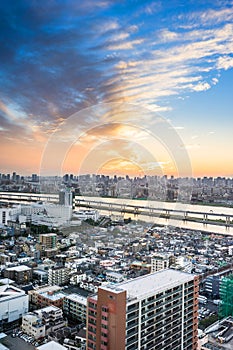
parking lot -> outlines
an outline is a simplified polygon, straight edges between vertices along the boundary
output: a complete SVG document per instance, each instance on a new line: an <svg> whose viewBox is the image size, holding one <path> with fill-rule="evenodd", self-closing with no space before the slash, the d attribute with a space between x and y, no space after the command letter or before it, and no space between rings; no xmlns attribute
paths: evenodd
<svg viewBox="0 0 233 350"><path fill-rule="evenodd" d="M13 337L10 335L9 335L4 339L2 340L2 344L9 348L11 350L35 350L35 347L29 343L26 342L18 337Z"/></svg>
<svg viewBox="0 0 233 350"><path fill-rule="evenodd" d="M199 320L201 320L209 317L215 314L217 314L218 310L218 305L216 305L211 301L206 302L208 303L199 303L199 317L198 315Z"/></svg>

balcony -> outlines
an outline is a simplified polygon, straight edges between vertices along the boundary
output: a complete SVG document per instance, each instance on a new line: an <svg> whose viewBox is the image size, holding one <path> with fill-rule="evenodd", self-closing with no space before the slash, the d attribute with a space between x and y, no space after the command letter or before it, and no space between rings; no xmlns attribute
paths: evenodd
<svg viewBox="0 0 233 350"><path fill-rule="evenodd" d="M134 327L138 325L138 318L137 320L131 321L128 323L127 324L126 328L128 332L129 329Z"/></svg>

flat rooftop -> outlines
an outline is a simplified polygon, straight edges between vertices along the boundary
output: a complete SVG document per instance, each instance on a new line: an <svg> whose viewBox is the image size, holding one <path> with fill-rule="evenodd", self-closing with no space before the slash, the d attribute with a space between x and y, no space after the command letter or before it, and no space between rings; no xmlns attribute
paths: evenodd
<svg viewBox="0 0 233 350"><path fill-rule="evenodd" d="M86 306L87 304L87 298L83 296L73 293L73 294L66 295L66 299L69 299L73 301Z"/></svg>
<svg viewBox="0 0 233 350"><path fill-rule="evenodd" d="M141 299L152 294L155 294L160 292L174 287L179 285L194 280L194 275L176 270L170 269L166 269L140 277L124 282L116 284L107 284L109 285L98 287L101 289L111 291L115 293L119 293L123 291L127 291L127 298L134 299Z"/></svg>
<svg viewBox="0 0 233 350"><path fill-rule="evenodd" d="M17 271L19 272L28 271L32 269L27 266L23 265L18 265L20 266L16 266L5 269L8 271Z"/></svg>
<svg viewBox="0 0 233 350"><path fill-rule="evenodd" d="M56 292L53 294L49 294L49 292L43 292L39 294L44 297L53 301L59 300L62 299L66 296L64 293L60 292Z"/></svg>
<svg viewBox="0 0 233 350"><path fill-rule="evenodd" d="M58 343L54 341L51 341L46 344L42 345L36 348L39 350L67 350L67 348Z"/></svg>
<svg viewBox="0 0 233 350"><path fill-rule="evenodd" d="M60 312L61 309L55 306L52 305L45 307L36 311L40 312L39 311L43 312L47 312L48 313L54 311L58 311L59 310Z"/></svg>

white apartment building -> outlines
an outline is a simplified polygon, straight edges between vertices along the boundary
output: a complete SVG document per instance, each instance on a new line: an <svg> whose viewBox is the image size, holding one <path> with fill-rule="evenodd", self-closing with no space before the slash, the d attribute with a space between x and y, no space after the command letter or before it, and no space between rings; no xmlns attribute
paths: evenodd
<svg viewBox="0 0 233 350"><path fill-rule="evenodd" d="M42 322L45 326L45 334L47 335L52 332L60 329L66 326L66 322L63 317L63 312L61 308L54 306L48 306L33 312L40 318Z"/></svg>
<svg viewBox="0 0 233 350"><path fill-rule="evenodd" d="M86 274L87 273L75 272L70 276L70 284L76 285L80 283L82 281L86 280L87 277Z"/></svg>
<svg viewBox="0 0 233 350"><path fill-rule="evenodd" d="M14 205L8 206L10 205L1 205L0 208L0 225L7 225L8 221L15 221L18 217L21 212L21 205Z"/></svg>
<svg viewBox="0 0 233 350"><path fill-rule="evenodd" d="M69 275L70 269L66 267L55 267L48 270L48 284L52 286L55 285L57 285L61 286L67 284L69 281Z"/></svg>
<svg viewBox="0 0 233 350"><path fill-rule="evenodd" d="M52 331L55 331L65 326L67 324L66 323L63 318L63 312L61 308L54 306L51 305L41 309L35 311L35 312L42 320L46 326L46 334L47 334Z"/></svg>
<svg viewBox="0 0 233 350"><path fill-rule="evenodd" d="M173 261L174 260L175 262L175 260L174 256L166 254L160 254L153 256L151 259L151 271L152 273L161 270L169 268Z"/></svg>
<svg viewBox="0 0 233 350"><path fill-rule="evenodd" d="M41 317L40 317L35 313L31 312L23 316L22 321L22 331L28 335L34 337L35 339L39 339L40 338L45 337L46 333L45 332L45 324L43 324Z"/></svg>
<svg viewBox="0 0 233 350"><path fill-rule="evenodd" d="M106 271L106 279L108 282L119 283L123 281L124 280L124 276L120 273L113 271Z"/></svg>

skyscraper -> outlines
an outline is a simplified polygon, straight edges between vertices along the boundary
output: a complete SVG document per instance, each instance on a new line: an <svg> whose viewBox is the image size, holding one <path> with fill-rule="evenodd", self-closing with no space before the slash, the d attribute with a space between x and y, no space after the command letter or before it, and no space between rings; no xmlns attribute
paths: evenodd
<svg viewBox="0 0 233 350"><path fill-rule="evenodd" d="M67 190L63 190L59 192L59 204L67 206L73 206L73 193L71 191Z"/></svg>
<svg viewBox="0 0 233 350"><path fill-rule="evenodd" d="M88 298L87 315L87 349L106 350L147 350L151 349L156 350L193 350L197 349L197 332L198 324L197 317L198 303L197 299L198 295L198 277L182 272L175 270L167 269L125 282L117 284L110 284L99 288L97 294Z"/></svg>

